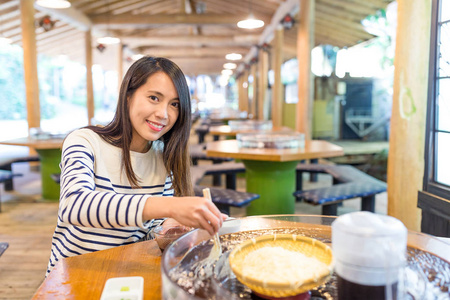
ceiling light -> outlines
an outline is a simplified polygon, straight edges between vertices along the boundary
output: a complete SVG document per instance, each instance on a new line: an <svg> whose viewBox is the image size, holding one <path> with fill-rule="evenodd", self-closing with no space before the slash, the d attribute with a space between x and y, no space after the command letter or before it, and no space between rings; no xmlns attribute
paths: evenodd
<svg viewBox="0 0 450 300"><path fill-rule="evenodd" d="M238 60L242 59L242 55L237 53L229 53L231 54L226 54L225 58L229 60Z"/></svg>
<svg viewBox="0 0 450 300"><path fill-rule="evenodd" d="M264 21L256 19L255 18L253 14L254 13L250 13L249 17L246 19L238 22L237 25L239 28L250 29L255 29L264 26Z"/></svg>
<svg viewBox="0 0 450 300"><path fill-rule="evenodd" d="M37 0L36 3L37 5L42 7L60 9L67 8L71 6L71 4L69 1L65 0Z"/></svg>
<svg viewBox="0 0 450 300"><path fill-rule="evenodd" d="M120 43L120 39L116 37L109 36L105 36L105 37L98 38L97 41L98 43L106 45L116 44Z"/></svg>
<svg viewBox="0 0 450 300"><path fill-rule="evenodd" d="M229 76L233 74L233 71L228 69L225 69L221 71L221 74L227 76Z"/></svg>
<svg viewBox="0 0 450 300"><path fill-rule="evenodd" d="M238 66L234 63L225 63L223 66L224 69L234 69Z"/></svg>

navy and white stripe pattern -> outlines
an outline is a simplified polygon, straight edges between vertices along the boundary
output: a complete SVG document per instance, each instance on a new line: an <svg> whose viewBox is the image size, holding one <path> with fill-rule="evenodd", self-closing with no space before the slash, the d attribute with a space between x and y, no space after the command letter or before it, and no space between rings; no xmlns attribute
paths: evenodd
<svg viewBox="0 0 450 300"><path fill-rule="evenodd" d="M62 153L61 167L61 191L57 225L53 237L51 254L48 266L47 275L61 258L102 250L135 242L146 236L151 228L160 224L162 219L145 222L141 219L146 199L150 196L174 196L171 181L162 162L162 145L158 142L154 142L152 149L145 153L130 152L133 169L141 182L141 189L132 189L125 175L121 170L121 150L103 141L97 134L87 129L81 129L70 134L65 140Z"/></svg>

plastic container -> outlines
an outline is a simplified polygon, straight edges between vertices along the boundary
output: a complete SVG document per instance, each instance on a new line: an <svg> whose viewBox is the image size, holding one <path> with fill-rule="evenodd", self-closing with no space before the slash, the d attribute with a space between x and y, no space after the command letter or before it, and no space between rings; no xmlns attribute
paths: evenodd
<svg viewBox="0 0 450 300"><path fill-rule="evenodd" d="M274 127L272 121L268 121L248 120L231 120L227 123L232 131L244 131L265 130L270 130Z"/></svg>
<svg viewBox="0 0 450 300"><path fill-rule="evenodd" d="M305 148L305 138L304 134L300 133L294 133L273 132L271 133L240 133L235 136L238 142L238 147L243 148L276 149Z"/></svg>

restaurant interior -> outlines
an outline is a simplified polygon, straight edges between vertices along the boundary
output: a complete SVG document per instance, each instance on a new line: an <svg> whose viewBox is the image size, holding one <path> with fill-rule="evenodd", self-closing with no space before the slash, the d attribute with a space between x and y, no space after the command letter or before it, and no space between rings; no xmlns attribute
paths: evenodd
<svg viewBox="0 0 450 300"><path fill-rule="evenodd" d="M450 299L450 162L450 104L450 0L95 0L0 0L0 234L0 299L421 299ZM192 121L189 140L191 179L195 196L209 197L219 210L230 217L215 236L200 228L172 237L151 233L155 239L64 258L46 275L58 213L63 178L60 167L63 141L71 131L90 125L106 126L114 119L121 83L129 67L144 56L165 57L177 64L184 73L190 93ZM289 275L280 283L283 273L254 271L262 280L241 273L245 261L254 253L276 247L285 254L265 252L264 263L284 264L271 258L284 256ZM313 268L291 262L303 253L324 266L293 284L295 268ZM343 257L352 257L348 263L358 264L359 253L368 253L352 276ZM387 274L387 280L373 283L369 273L378 268ZM382 286L381 295L367 287ZM268 277L280 277L273 284Z"/></svg>

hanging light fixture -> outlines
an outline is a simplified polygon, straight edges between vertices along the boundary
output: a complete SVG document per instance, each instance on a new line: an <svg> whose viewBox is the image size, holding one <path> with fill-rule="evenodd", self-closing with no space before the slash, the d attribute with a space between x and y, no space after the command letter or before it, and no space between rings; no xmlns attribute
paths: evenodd
<svg viewBox="0 0 450 300"><path fill-rule="evenodd" d="M37 0L36 3L39 6L48 8L61 9L67 8L71 6L71 4L69 1L65 0Z"/></svg>
<svg viewBox="0 0 450 300"><path fill-rule="evenodd" d="M109 20L109 13L110 15L109 7L109 3L107 0L107 11L108 9L107 16L107 24L106 35L102 37L96 39L99 44L107 45L116 44L120 43L120 39L116 37L115 37L110 33L109 26L110 21Z"/></svg>
<svg viewBox="0 0 450 300"><path fill-rule="evenodd" d="M257 19L254 17L253 13L250 13L249 17L247 19L239 21L236 25L240 28L249 29L255 29L264 26L264 21Z"/></svg>
<svg viewBox="0 0 450 300"><path fill-rule="evenodd" d="M242 55L237 53L228 53L230 54L226 54L225 58L228 60L238 60L242 59Z"/></svg>
<svg viewBox="0 0 450 300"><path fill-rule="evenodd" d="M250 1L250 13L247 19L239 21L236 25L240 28L249 29L255 29L264 26L264 21L260 20L255 18L252 12L252 1Z"/></svg>
<svg viewBox="0 0 450 300"><path fill-rule="evenodd" d="M236 68L238 66L234 63L225 63L223 66L224 69L229 69L231 70Z"/></svg>
<svg viewBox="0 0 450 300"><path fill-rule="evenodd" d="M116 44L120 43L120 39L116 37L110 36L108 33L106 36L98 38L97 41L100 44L107 45Z"/></svg>

